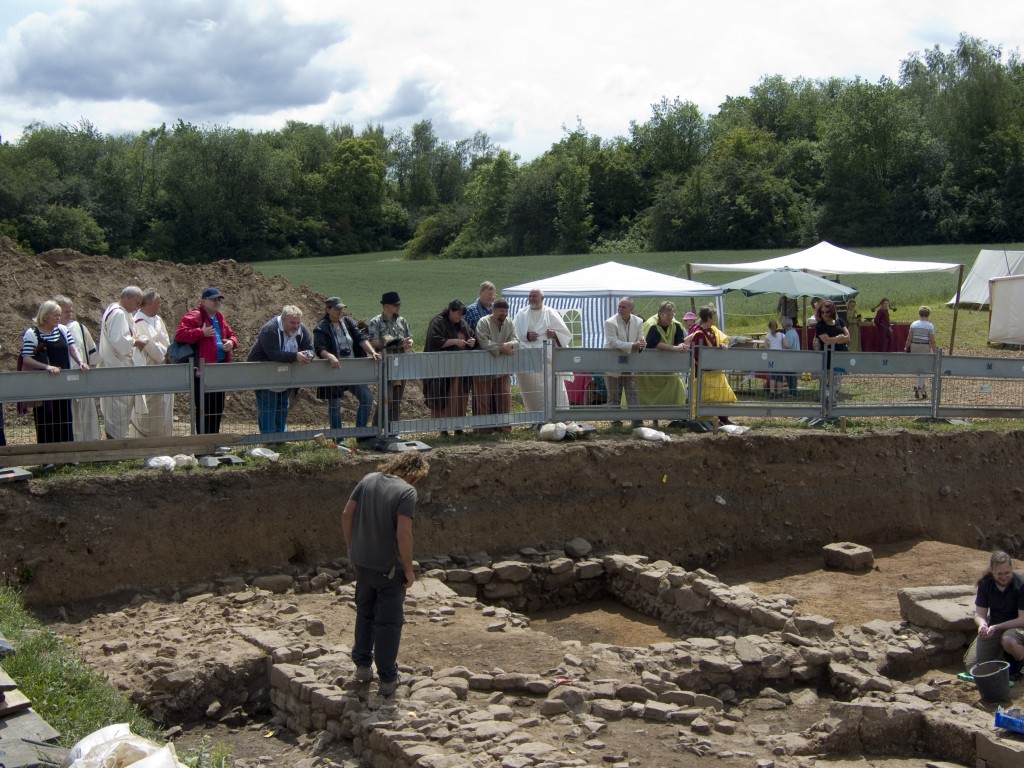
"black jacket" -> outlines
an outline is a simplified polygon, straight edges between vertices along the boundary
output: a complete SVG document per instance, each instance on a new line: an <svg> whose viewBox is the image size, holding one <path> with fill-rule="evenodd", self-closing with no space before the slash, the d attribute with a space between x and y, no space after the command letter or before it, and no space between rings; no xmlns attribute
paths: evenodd
<svg viewBox="0 0 1024 768"><path fill-rule="evenodd" d="M329 317L325 315L314 328L313 335L313 345L315 356L319 359L321 351L325 350L342 360L344 359L339 350L331 322ZM366 338L351 317L345 316L342 320L352 340L354 357L365 357L366 353L363 347ZM341 398L346 390L345 386L322 386L317 388L316 397L321 400Z"/></svg>

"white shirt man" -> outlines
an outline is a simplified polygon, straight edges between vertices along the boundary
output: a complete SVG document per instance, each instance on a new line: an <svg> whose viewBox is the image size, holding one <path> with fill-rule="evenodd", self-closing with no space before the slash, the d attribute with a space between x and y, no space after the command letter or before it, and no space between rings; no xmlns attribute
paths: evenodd
<svg viewBox="0 0 1024 768"><path fill-rule="evenodd" d="M535 288L530 291L528 298L528 305L517 312L514 323L521 348L543 348L545 341L549 340L559 347L570 346L572 335L558 310L543 306L543 292ZM544 371L535 372L519 372L517 375L526 411L544 411ZM556 391L557 403L560 407L568 407L568 398L564 381L560 376L558 387Z"/></svg>
<svg viewBox="0 0 1024 768"><path fill-rule="evenodd" d="M492 314L481 318L476 327L477 347L497 358L514 355L519 347L514 322L508 319L508 303L503 299L499 299L492 304ZM474 414L506 414L511 412L511 377L508 373L498 375L476 377L473 382L475 401ZM511 426L504 426L500 429L510 430Z"/></svg>
<svg viewBox="0 0 1024 768"><path fill-rule="evenodd" d="M628 297L623 297L618 302L617 313L604 321L605 348L618 351L620 355L628 355L642 352L646 347L646 341L643 331L643 318L633 314L634 302ZM624 391L628 408L639 408L639 396L636 376L629 372L608 372L605 377L608 396L607 404L611 407L617 409L621 407L622 395ZM633 426L640 426L642 422L634 420Z"/></svg>
<svg viewBox="0 0 1024 768"><path fill-rule="evenodd" d="M143 349L135 349L133 354L134 364L138 366L164 364L170 342L169 333L159 313L162 301L160 295L154 290L148 290L143 294L141 306L134 314L136 336L147 341ZM151 394L146 396L147 413L133 412L130 433L132 437L165 437L173 435L173 393L165 394Z"/></svg>
<svg viewBox="0 0 1024 768"><path fill-rule="evenodd" d="M101 366L105 368L130 367L134 365L133 352L145 348L147 341L136 335L133 313L141 306L143 292L138 286L127 286L121 290L120 300L108 306L102 315L98 350ZM132 414L138 412L145 413L146 403L144 397L131 395L100 398L100 408L104 421L104 429L109 439L123 439L128 437Z"/></svg>

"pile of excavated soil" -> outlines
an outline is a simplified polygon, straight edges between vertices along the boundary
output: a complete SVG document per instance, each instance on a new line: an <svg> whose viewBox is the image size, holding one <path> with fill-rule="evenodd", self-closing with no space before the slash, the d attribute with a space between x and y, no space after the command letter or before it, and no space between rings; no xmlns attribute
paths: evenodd
<svg viewBox="0 0 1024 768"><path fill-rule="evenodd" d="M228 260L205 265L186 266L165 261L120 260L100 255L91 256L69 249L56 249L36 255L23 254L9 238L0 237L0 344L0 370L14 370L21 336L30 324L41 302L58 294L68 295L74 302L76 317L93 332L96 339L100 316L109 304L118 300L121 289L127 285L157 290L163 298L162 317L169 328L174 328L186 312L197 307L203 288L216 286L226 296L222 312L239 338L242 360L263 322L279 312L283 304L294 304L303 309L306 321L316 322L322 315L324 295L305 286L294 286L282 277L268 277L247 265Z"/></svg>
<svg viewBox="0 0 1024 768"><path fill-rule="evenodd" d="M244 360L261 326L289 303L302 308L306 325L311 328L323 315L325 294L302 285L295 286L281 276L268 277L250 266L230 260L203 265L183 265L165 261L120 260L100 255L88 255L69 249L57 249L34 255L24 255L8 237L0 238L0 371L14 371L24 331L31 325L41 303L59 293L73 299L76 318L89 328L98 343L99 320L105 307L118 299L122 288L129 285L158 290L163 300L161 315L172 334L183 315L198 305L202 291L209 286L217 287L224 295L223 314L240 341L236 360ZM313 389L302 390L293 407L292 422L326 423L323 403L315 401ZM255 413L251 394L228 396L227 407L228 417L243 418ZM411 390L409 416L414 418L422 408ZM345 398L346 421L351 423L354 398ZM7 417L16 422L12 407ZM179 398L179 410L185 401ZM418 392L418 382L412 388Z"/></svg>

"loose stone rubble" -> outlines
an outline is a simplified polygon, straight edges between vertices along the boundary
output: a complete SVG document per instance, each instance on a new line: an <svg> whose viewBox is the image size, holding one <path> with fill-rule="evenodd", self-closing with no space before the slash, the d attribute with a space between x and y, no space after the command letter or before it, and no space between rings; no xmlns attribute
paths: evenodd
<svg viewBox="0 0 1024 768"><path fill-rule="evenodd" d="M966 704L942 702L937 686L900 680L951 662L961 655L968 636L953 621L938 628L878 620L837 630L832 619L800 613L790 595L759 596L744 587L729 587L712 574L634 555L591 556L580 546L575 559L560 553L526 552L524 560L490 560L484 553L448 568L431 567L408 594L409 619L443 625L468 615L496 634L531 633L529 618L521 613L609 596L677 628L681 639L638 648L566 641L562 661L551 669L474 669L460 664L434 669L404 658L403 683L395 698L381 699L374 684L355 684L348 645L326 636L323 617L302 612L287 600L286 591L322 592L323 612L353 605L354 586L342 579L343 562L302 575L278 574L198 585L180 596L191 619L152 619L144 605L97 617L118 640L82 652L129 659L112 678L158 719L168 723L207 717L230 723L270 708L276 720L295 733L315 735L315 744L350 738L358 758L375 768L408 768L639 765L635 746L638 728L675 753L748 759L750 765L803 766L812 755L924 755L982 768L1021 766L1015 741L994 735L989 713ZM768 724L782 712L805 727L779 734ZM191 628L202 625L203 647L183 643ZM901 595L904 614L914 613L915 595ZM935 593L921 593L917 602L938 599Z"/></svg>

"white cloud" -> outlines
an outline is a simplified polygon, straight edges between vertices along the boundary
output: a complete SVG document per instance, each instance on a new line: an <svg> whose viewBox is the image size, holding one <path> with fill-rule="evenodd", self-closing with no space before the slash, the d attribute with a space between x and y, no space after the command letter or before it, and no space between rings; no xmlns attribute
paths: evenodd
<svg viewBox="0 0 1024 768"><path fill-rule="evenodd" d="M631 120L644 121L661 97L688 99L710 114L729 96L744 96L763 76L896 78L901 59L937 44L948 50L964 32L1010 51L1024 41L1024 4L938 0L789 1L736 0L730 3L688 3L677 0L642 0L631 5L607 0L523 0L513 5L465 0L425 3L415 0L357 4L311 3L306 0L163 0L157 3L138 0L8 0L0 12L0 89L5 95L0 134L12 141L30 121L73 122L84 116L104 132L136 131L178 120L271 129L288 119L408 127L420 119L431 119L439 136L452 141L480 131L528 159L545 150L580 119L588 131L606 138L626 134Z"/></svg>

